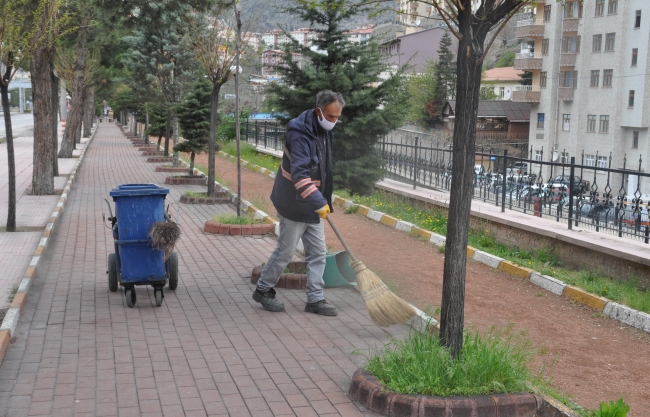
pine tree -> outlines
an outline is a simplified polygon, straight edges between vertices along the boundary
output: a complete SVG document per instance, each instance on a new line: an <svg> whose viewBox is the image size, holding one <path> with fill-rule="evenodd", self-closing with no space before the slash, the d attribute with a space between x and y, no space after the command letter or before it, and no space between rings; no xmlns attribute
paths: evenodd
<svg viewBox="0 0 650 417"><path fill-rule="evenodd" d="M375 182L383 176L383 162L375 145L379 138L401 125L408 109L403 104L405 96L401 69L383 81L379 76L390 69L382 63L378 44L374 41L358 44L350 43L344 34L343 26L352 17L365 11L347 0L318 0L308 7L304 7L300 0L296 0L296 6L285 9L298 20L306 21L317 34L317 38L313 40L313 50L295 42L285 45L284 63L278 66L278 72L283 76L283 83L272 84L269 88L272 97L278 98L274 104L276 111L287 115L283 122L295 117L307 109L314 108L316 95L319 91L328 89L341 93L347 103L334 131L334 187L340 189L347 189L354 193L365 194L372 193ZM292 60L294 56L302 60L302 66Z"/></svg>
<svg viewBox="0 0 650 417"><path fill-rule="evenodd" d="M437 122L442 123L442 110L447 101L455 97L457 73L453 52L451 51L452 41L448 31L447 30L441 39L438 51L438 60L435 67L434 72L435 81L434 86L434 94L432 100L427 103L426 108L430 116Z"/></svg>
<svg viewBox="0 0 650 417"><path fill-rule="evenodd" d="M193 177L195 155L202 153L207 151L210 131L210 122L211 106L210 101L212 88L211 84L203 79L201 79L190 86L190 90L185 100L178 107L179 124L184 140L173 148L175 152L183 152L190 153L190 161L189 176Z"/></svg>
<svg viewBox="0 0 650 417"><path fill-rule="evenodd" d="M158 140L157 144L160 148L162 138L166 133L166 129L167 113L165 107L159 104L154 104L150 103L146 106L149 112L150 120L149 118L150 124L146 133L149 136L157 136Z"/></svg>

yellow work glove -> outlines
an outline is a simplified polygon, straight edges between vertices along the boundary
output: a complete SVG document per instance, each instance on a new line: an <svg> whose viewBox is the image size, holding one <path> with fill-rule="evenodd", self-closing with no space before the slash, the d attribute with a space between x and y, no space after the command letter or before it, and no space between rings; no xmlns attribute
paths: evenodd
<svg viewBox="0 0 650 417"><path fill-rule="evenodd" d="M330 213L330 209L328 204L327 204L320 209L316 211L322 219L326 219L328 214Z"/></svg>

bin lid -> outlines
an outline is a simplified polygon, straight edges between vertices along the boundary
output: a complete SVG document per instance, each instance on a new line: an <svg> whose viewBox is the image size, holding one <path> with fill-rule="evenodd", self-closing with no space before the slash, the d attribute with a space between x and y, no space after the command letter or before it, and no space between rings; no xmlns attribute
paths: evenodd
<svg viewBox="0 0 650 417"><path fill-rule="evenodd" d="M132 196L161 195L165 195L169 194L169 189L161 187L155 184L123 184L111 190L110 195L112 197Z"/></svg>

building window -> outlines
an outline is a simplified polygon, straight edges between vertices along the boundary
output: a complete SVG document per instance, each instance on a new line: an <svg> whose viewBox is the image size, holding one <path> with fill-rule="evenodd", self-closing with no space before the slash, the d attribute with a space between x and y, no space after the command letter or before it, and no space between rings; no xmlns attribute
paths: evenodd
<svg viewBox="0 0 650 417"><path fill-rule="evenodd" d="M563 114L563 130L565 131L569 131L570 129L570 123L571 115L569 114Z"/></svg>
<svg viewBox="0 0 650 417"><path fill-rule="evenodd" d="M501 99L503 99L505 96L505 87L500 87L500 91L499 94Z"/></svg>
<svg viewBox="0 0 650 417"><path fill-rule="evenodd" d="M632 147L633 149L637 149L638 148L639 132L640 131L633 131L633 142Z"/></svg>
<svg viewBox="0 0 650 417"><path fill-rule="evenodd" d="M607 115L601 115L600 118L600 127L599 131L602 133L606 133L608 132L609 124L609 116Z"/></svg>
<svg viewBox="0 0 650 417"><path fill-rule="evenodd" d="M611 69L607 69L603 71L603 87L612 87L613 70Z"/></svg>
<svg viewBox="0 0 650 417"><path fill-rule="evenodd" d="M547 38L543 39L542 40L542 54L544 55L548 55L549 47L549 39Z"/></svg>
<svg viewBox="0 0 650 417"><path fill-rule="evenodd" d="M541 161L542 159L542 152L541 150L537 150L535 153L535 160L537 161Z"/></svg>
<svg viewBox="0 0 650 417"><path fill-rule="evenodd" d="M638 48L633 48L632 51L632 60L631 65L632 67L636 67L637 66L638 56Z"/></svg>
<svg viewBox="0 0 650 417"><path fill-rule="evenodd" d="M616 14L617 12L618 0L609 0L608 5L608 14Z"/></svg>
<svg viewBox="0 0 650 417"><path fill-rule="evenodd" d="M599 85L599 80L600 70L591 70L591 78L590 76L591 83L591 87L598 87Z"/></svg>
<svg viewBox="0 0 650 417"><path fill-rule="evenodd" d="M567 1L565 5L565 9L564 16L565 19L570 18L582 18L582 10L583 6L582 1Z"/></svg>
<svg viewBox="0 0 650 417"><path fill-rule="evenodd" d="M604 8L605 0L596 0L596 3L595 16L603 16L604 14Z"/></svg>
<svg viewBox="0 0 650 417"><path fill-rule="evenodd" d="M601 51L602 39L602 34L597 34L599 35L593 35L592 52L599 52Z"/></svg>
<svg viewBox="0 0 650 417"><path fill-rule="evenodd" d="M588 166L595 166L595 156L586 154L585 157L585 165Z"/></svg>
<svg viewBox="0 0 650 417"><path fill-rule="evenodd" d="M629 108L634 107L634 102L635 90L629 90L628 101L628 106Z"/></svg>
<svg viewBox="0 0 650 417"><path fill-rule="evenodd" d="M608 168L608 157L604 156L598 156L597 165L598 168Z"/></svg>
<svg viewBox="0 0 650 417"><path fill-rule="evenodd" d="M595 115L588 115L588 121L587 128L587 132L595 132L596 130L596 124L597 116Z"/></svg>
<svg viewBox="0 0 650 417"><path fill-rule="evenodd" d="M641 10L636 10L635 15L635 21L634 28L640 28L641 20Z"/></svg>
<svg viewBox="0 0 650 417"><path fill-rule="evenodd" d="M568 36L562 38L562 53L579 53L580 49L580 36Z"/></svg>
<svg viewBox="0 0 650 417"><path fill-rule="evenodd" d="M568 164L570 161L570 157L568 152L562 152L561 155L560 162L563 164Z"/></svg>
<svg viewBox="0 0 650 417"><path fill-rule="evenodd" d="M537 124L537 129L543 129L544 127L545 114L543 113L538 113Z"/></svg>
<svg viewBox="0 0 650 417"><path fill-rule="evenodd" d="M613 51L615 47L615 33L607 33L606 36L605 47L605 51Z"/></svg>
<svg viewBox="0 0 650 417"><path fill-rule="evenodd" d="M560 85L561 87L572 88L577 88L578 71L564 71L560 73Z"/></svg>
<svg viewBox="0 0 650 417"><path fill-rule="evenodd" d="M543 18L544 22L550 22L551 16L551 5L548 5L544 6L544 11Z"/></svg>
<svg viewBox="0 0 650 417"><path fill-rule="evenodd" d="M541 73L540 71L540 87L546 87L547 83L547 73L546 71L542 71Z"/></svg>

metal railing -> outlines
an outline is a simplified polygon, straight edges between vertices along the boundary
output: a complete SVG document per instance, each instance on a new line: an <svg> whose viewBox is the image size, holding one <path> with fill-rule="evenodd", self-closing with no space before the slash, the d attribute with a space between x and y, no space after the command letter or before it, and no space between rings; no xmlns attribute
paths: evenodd
<svg viewBox="0 0 650 417"><path fill-rule="evenodd" d="M520 53L516 53L515 58L516 59L520 59L539 58L543 58L542 54L538 52L522 52Z"/></svg>
<svg viewBox="0 0 650 417"><path fill-rule="evenodd" d="M569 229L579 227L648 243L650 242L650 196L640 192L650 188L650 173L641 172L642 161L640 156L637 167L629 168L625 157L621 169L612 168L612 157L604 158L600 155L586 155L582 153L580 163L576 163L575 157L568 158L566 152L562 152L563 158L560 162L543 161L543 150L538 152L533 159L532 146L529 152L525 148L519 156L509 155L507 150L498 154L479 147L475 157L473 198L499 206L501 211L512 210L565 223ZM383 158L386 177L417 186L443 191L450 191L452 179L452 147L441 147L428 140L421 141L417 136L413 140L407 139L395 140L387 136L375 145ZM242 127L244 139L249 143L281 151L287 130L275 121L247 120Z"/></svg>
<svg viewBox="0 0 650 417"><path fill-rule="evenodd" d="M516 27L520 27L534 25L544 25L544 23L542 19L524 19L516 22Z"/></svg>

